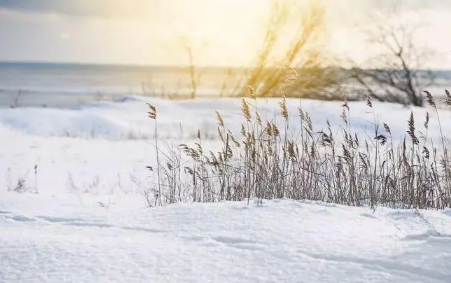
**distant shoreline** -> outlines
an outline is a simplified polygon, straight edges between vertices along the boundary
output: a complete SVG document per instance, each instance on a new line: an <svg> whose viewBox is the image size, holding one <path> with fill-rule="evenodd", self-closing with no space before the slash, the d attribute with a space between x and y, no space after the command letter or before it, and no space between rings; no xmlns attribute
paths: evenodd
<svg viewBox="0 0 451 283"><path fill-rule="evenodd" d="M106 71L142 71L163 72L186 71L190 66L162 65L151 65L129 64L116 64L94 63L61 62L51 62L29 61L0 61L0 68L33 69L31 68L40 69L91 69L99 71L105 70ZM232 70L236 72L245 71L251 69L250 67L236 66L197 66L196 68L206 71L216 71L223 72L228 70ZM441 74L439 73L451 75L451 69L432 69L433 73ZM427 69L418 69L418 71L427 71Z"/></svg>

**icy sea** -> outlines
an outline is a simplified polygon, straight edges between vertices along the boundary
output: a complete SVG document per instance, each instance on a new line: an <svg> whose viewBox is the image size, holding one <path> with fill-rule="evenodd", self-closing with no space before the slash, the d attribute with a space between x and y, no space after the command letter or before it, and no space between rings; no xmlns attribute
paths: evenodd
<svg viewBox="0 0 451 283"><path fill-rule="evenodd" d="M62 108L74 106L94 101L115 99L125 95L143 95L164 98L175 96L189 95L191 88L191 78L188 68L115 65L100 65L49 63L18 63L0 62L0 107L55 107ZM197 96L219 96L225 87L235 81L239 71L228 68L198 68L196 75L198 82Z"/></svg>
<svg viewBox="0 0 451 283"><path fill-rule="evenodd" d="M191 90L191 80L189 68L156 66L75 64L71 63L32 63L0 62L0 107L49 107L64 108L76 106L96 101L104 101L120 99L127 95L141 95L160 98L180 98L189 97ZM207 97L211 98L222 96L233 95L234 87L243 82L244 69L219 67L205 67L196 69L197 91L197 97ZM451 88L451 70L434 71L437 79L428 89L436 95L444 94L444 88Z"/></svg>

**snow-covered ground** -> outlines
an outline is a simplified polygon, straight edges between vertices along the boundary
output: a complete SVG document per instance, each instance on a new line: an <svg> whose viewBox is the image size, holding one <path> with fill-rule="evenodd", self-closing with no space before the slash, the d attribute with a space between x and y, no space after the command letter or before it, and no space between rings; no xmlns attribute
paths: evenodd
<svg viewBox="0 0 451 283"><path fill-rule="evenodd" d="M42 195L66 192L77 193L89 192L99 197L104 195L109 198L117 192L142 192L143 187L148 180L149 173L145 166L155 166L154 133L154 123L147 116L148 102L157 106L159 147L163 149L185 143L189 145L194 143L198 129L201 129L203 148L214 149L219 146L215 111L221 113L227 127L240 136L241 124L244 120L241 113L241 101L237 99L201 99L193 101L174 101L133 97L127 97L114 102L100 102L69 109L35 108L0 109L0 185L10 188L17 184L18 179L26 179L25 185L28 189L36 190ZM423 125L426 114L426 109L405 107L398 105L374 103L375 114L371 113L365 102L354 102L350 104L351 131L358 133L361 139L374 137L374 129L371 124L376 120L389 124L394 138L400 140L406 133L410 111L414 112L417 130L425 132ZM343 125L340 102L326 102L294 99L288 101L291 125L290 130L295 137L299 126L299 105L311 115L315 131L326 130L326 118L330 121L336 138ZM257 106L263 119L272 120L276 116L281 123L278 98L271 100L259 100ZM428 135L437 144L441 143L440 132L435 114L431 112ZM451 120L451 111L442 110L439 115L445 128ZM33 172L37 164L37 177Z"/></svg>
<svg viewBox="0 0 451 283"><path fill-rule="evenodd" d="M264 202L262 206L243 203L197 204L180 204L157 208L146 208L142 193L149 181L146 165L154 165L154 123L146 117L147 101L158 107L158 134L161 146L194 142L197 129L201 130L205 147L217 147L215 109L222 114L226 124L238 133L243 119L240 113L240 99L202 99L194 101L171 101L130 97L112 102L100 102L70 109L32 108L0 109L0 282L267 282L451 282L451 211L398 211L380 208L374 213L368 208L354 208L285 200ZM417 129L421 130L426 110L396 105L373 103L377 119L390 125L395 138L399 139L404 135L411 110L416 115ZM311 116L317 130L322 130L328 118L334 129L339 131L341 107L339 102L302 101L302 106ZM374 116L363 102L350 103L352 131L371 136ZM277 111L278 100L257 101L263 118L271 119ZM288 100L288 106L294 131L299 125L295 118L300 100ZM428 136L438 142L440 133L432 112ZM440 116L445 128L451 119L451 112L441 111ZM24 193L12 192L21 178Z"/></svg>
<svg viewBox="0 0 451 283"><path fill-rule="evenodd" d="M127 206L114 206L108 209L90 205L80 206L76 200L25 195L8 195L0 200L0 282L56 282L310 282L448 282L451 277L451 211L439 212L423 212L419 215L412 211L397 211L385 209L373 213L368 209L288 201L271 201L259 206L241 203L199 204L181 204L151 209L142 209L131 204Z"/></svg>

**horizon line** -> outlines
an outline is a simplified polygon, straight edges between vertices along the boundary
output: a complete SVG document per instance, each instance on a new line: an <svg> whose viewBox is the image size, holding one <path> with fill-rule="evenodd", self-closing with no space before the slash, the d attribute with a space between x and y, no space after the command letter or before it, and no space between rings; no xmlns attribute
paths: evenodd
<svg viewBox="0 0 451 283"><path fill-rule="evenodd" d="M0 60L0 64L18 64L26 65L24 64L37 65L58 65L87 66L104 67L108 67L141 68L176 68L181 69L190 68L189 65L156 64L154 65L149 64L129 63L117 63L95 62L87 62L65 61L49 61L27 60ZM253 67L248 66L244 66L216 65L195 65L195 68L201 68L206 69L210 68L223 69L248 69ZM416 70L429 70L437 72L444 71L451 71L451 65L450 68L422 68ZM329 67L334 69L334 66Z"/></svg>

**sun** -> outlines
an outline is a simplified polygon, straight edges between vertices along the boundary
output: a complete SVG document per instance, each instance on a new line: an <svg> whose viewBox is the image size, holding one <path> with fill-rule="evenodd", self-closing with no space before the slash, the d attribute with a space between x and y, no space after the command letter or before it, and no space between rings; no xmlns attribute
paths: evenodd
<svg viewBox="0 0 451 283"><path fill-rule="evenodd" d="M173 30L171 38L176 41L178 36L183 36L190 39L191 44L200 49L199 60L204 64L225 65L249 65L255 58L262 47L268 29L272 28L272 21L280 9L286 11L281 13L282 17L286 17L286 27L280 31L278 48L283 52L284 45L290 44L292 39L299 31L299 26L302 22L302 17L308 15L309 9L313 9L313 5L319 6L318 2L325 3L327 0L191 0L189 5L173 0L175 11L182 8L183 12L174 18L171 24Z"/></svg>
<svg viewBox="0 0 451 283"><path fill-rule="evenodd" d="M171 64L184 65L188 62L184 53L181 38L187 39L193 50L197 64L201 65L232 66L248 66L254 61L260 51L268 29L271 28L271 18L277 5L286 5L288 25L278 36L281 43L275 49L279 48L282 55L284 51L284 44L290 44L292 37L299 33L299 24L302 18L311 7L309 5L328 2L325 0L192 0L188 1L180 0L137 0L133 6L123 0L114 0L110 8L110 15L122 16L122 22L129 21L127 36L131 39L123 41L123 53L127 52L129 42L141 42L140 38L147 38L146 42L149 54L141 56L143 61L167 61Z"/></svg>
<svg viewBox="0 0 451 283"><path fill-rule="evenodd" d="M172 24L172 33L170 37L172 41L177 41L180 35L189 39L194 48L203 49L198 51L198 59L202 64L227 65L233 64L238 65L247 64L257 51L258 45L263 35L263 23L269 12L269 5L272 0L216 0L212 1L206 0L192 0L189 6L183 3L184 10L175 18Z"/></svg>

